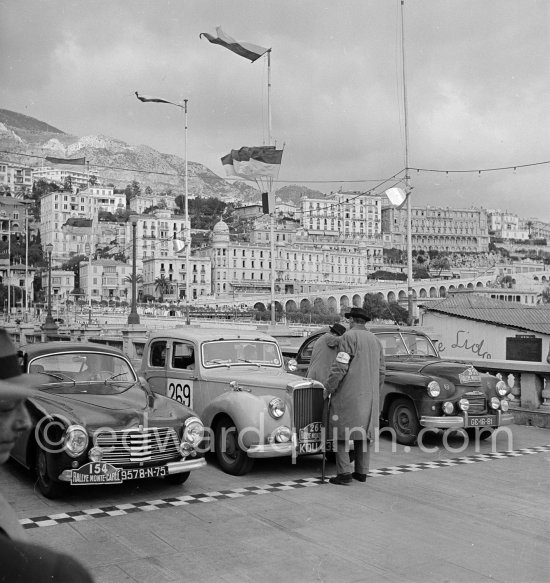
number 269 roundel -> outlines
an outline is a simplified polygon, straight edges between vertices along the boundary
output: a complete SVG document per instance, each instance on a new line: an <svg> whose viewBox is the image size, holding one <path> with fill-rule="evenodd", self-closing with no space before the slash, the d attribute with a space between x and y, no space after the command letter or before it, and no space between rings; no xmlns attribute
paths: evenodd
<svg viewBox="0 0 550 583"><path fill-rule="evenodd" d="M166 396L181 403L186 406L192 408L193 406L193 381L185 379L169 379L167 381L167 394Z"/></svg>

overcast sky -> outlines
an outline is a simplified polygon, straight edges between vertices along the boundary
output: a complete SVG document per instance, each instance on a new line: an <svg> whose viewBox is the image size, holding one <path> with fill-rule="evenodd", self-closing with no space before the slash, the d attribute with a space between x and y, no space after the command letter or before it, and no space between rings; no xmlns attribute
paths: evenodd
<svg viewBox="0 0 550 583"><path fill-rule="evenodd" d="M272 137L284 151L278 186L296 182L326 192L340 189L365 191L405 168L405 123L402 76L400 0L0 0L0 107L23 113L79 136L102 134L184 157L184 128L182 110L169 105L144 104L135 99L134 90L176 101L188 98L188 158L223 176L220 156L242 146L263 145L267 139L267 56L253 63L198 36L203 32L214 34L217 25L236 40L271 48L271 85ZM550 160L550 2L546 0L404 0L404 25L409 167L449 171L476 170L533 164ZM550 163L537 166L492 172L446 173L410 172L414 204L497 208L550 221Z"/></svg>

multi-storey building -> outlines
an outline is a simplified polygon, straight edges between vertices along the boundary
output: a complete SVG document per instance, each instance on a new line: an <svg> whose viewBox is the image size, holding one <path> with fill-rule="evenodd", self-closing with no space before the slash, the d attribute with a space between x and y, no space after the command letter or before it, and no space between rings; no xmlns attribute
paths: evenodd
<svg viewBox="0 0 550 583"><path fill-rule="evenodd" d="M29 167L8 162L0 161L0 190L11 192L13 196L27 192L32 190L33 181L32 174L32 168Z"/></svg>
<svg viewBox="0 0 550 583"><path fill-rule="evenodd" d="M506 211L502 211L499 209L487 209L487 219L489 234L494 237L504 239L526 240L529 238L529 234L528 230L520 228L520 220L517 215Z"/></svg>
<svg viewBox="0 0 550 583"><path fill-rule="evenodd" d="M486 210L482 209L458 209L446 207L436 207L428 205L424 207L415 206L411 208L411 237L413 250L435 250L447 252L472 252L479 253L488 251L489 241ZM382 209L382 229L385 235L392 236L386 244L393 248L407 250L407 208L387 207Z"/></svg>
<svg viewBox="0 0 550 583"><path fill-rule="evenodd" d="M41 237L43 245L51 243L53 245L52 260L56 263L66 261L70 256L79 250L74 248L80 243L75 237L75 233L63 228L71 218L89 219L98 216L99 210L115 214L120 210L124 210L126 206L125 195L115 193L112 187L94 187L78 192L51 192L42 196L40 200L41 226ZM94 233L93 237L100 238L99 234Z"/></svg>
<svg viewBox="0 0 550 583"><path fill-rule="evenodd" d="M67 300L74 301L74 296L70 293L74 291L74 284L75 276L74 272L70 271L51 269L51 276L52 309L55 310L65 304ZM41 282L42 288L46 293L46 303L47 301L48 279L49 275L48 270L44 270L41 274Z"/></svg>
<svg viewBox="0 0 550 583"><path fill-rule="evenodd" d="M527 232L528 238L533 239L547 239L547 245L550 240L550 223L542 221L536 218L520 219L519 224L519 230Z"/></svg>
<svg viewBox="0 0 550 583"><path fill-rule="evenodd" d="M158 297L162 295L165 300L180 301L186 297L187 285L189 285L189 300L195 300L211 294L212 285L211 278L211 261L209 257L189 256L189 279L186 273L186 262L184 256L172 253L162 257L149 257L144 259L142 273L143 281L141 285L142 295L147 295Z"/></svg>
<svg viewBox="0 0 550 583"><path fill-rule="evenodd" d="M42 180L49 182L53 182L63 187L69 180L73 191L80 189L86 189L91 182L97 182L99 176L97 172L93 170L85 171L74 170L74 166L63 166L59 167L54 167L46 166L32 169L32 177L33 183Z"/></svg>
<svg viewBox="0 0 550 583"><path fill-rule="evenodd" d="M321 198L313 198L301 197L301 216L303 228L311 234L317 234L329 237L337 237L341 236L355 239L362 238L374 240L381 235L381 215L383 195L370 194L357 192L336 192Z"/></svg>
<svg viewBox="0 0 550 583"><path fill-rule="evenodd" d="M274 264L275 286L277 293L293 293L301 291L303 285L318 283L330 285L350 285L366 283L368 273L382 265L382 245L369 244L368 240L342 237L335 240L315 240L305 230L293 228L284 233L277 224L274 246ZM212 293L221 296L231 297L238 293L264 293L270 290L272 275L272 256L271 241L264 238L261 234L269 233L267 226L255 230L254 242L232 241L227 224L220 220L213 229L212 245L197 251L197 255L210 257L212 262Z"/></svg>
<svg viewBox="0 0 550 583"><path fill-rule="evenodd" d="M129 201L129 207L132 212L139 214L141 214L148 209L152 207L157 207L166 209L172 212L176 207L176 202L175 204L176 195L164 193L143 193L138 196L132 197Z"/></svg>
<svg viewBox="0 0 550 583"><path fill-rule="evenodd" d="M86 299L90 298L97 301L104 300L129 300L131 293L132 280L131 279L132 267L131 263L125 263L108 259L98 259L100 260L84 261L80 262L79 268L80 280L80 287Z"/></svg>

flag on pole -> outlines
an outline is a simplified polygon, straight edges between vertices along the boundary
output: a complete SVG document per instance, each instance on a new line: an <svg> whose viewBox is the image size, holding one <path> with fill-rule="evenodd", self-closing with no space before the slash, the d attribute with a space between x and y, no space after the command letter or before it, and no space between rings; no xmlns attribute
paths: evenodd
<svg viewBox="0 0 550 583"><path fill-rule="evenodd" d="M171 104L175 105L179 107L183 107L181 105L164 99L150 96L143 95L139 95L137 91L135 91L135 96L136 94L137 99L143 102L149 102L164 103Z"/></svg>
<svg viewBox="0 0 550 583"><path fill-rule="evenodd" d="M200 33L199 38L203 36L210 42L214 44L218 44L243 57L249 59L252 63L271 49L269 49L250 43L237 41L222 31L221 27L216 27L217 38L208 33Z"/></svg>
<svg viewBox="0 0 550 583"><path fill-rule="evenodd" d="M53 164L61 164L68 165L66 164L75 165L85 165L86 162L85 157L80 158L70 159L51 157L46 157L45 160Z"/></svg>
<svg viewBox="0 0 550 583"><path fill-rule="evenodd" d="M264 146L260 147L242 147L238 150L233 150L228 154L221 158L222 164L228 177L239 177L251 180L261 177L277 177L281 163L283 150L278 150L273 146Z"/></svg>

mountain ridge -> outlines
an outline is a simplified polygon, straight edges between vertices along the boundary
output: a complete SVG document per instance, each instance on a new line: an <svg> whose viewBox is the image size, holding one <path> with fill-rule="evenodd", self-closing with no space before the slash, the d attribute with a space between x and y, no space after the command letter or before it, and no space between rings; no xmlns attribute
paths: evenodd
<svg viewBox="0 0 550 583"><path fill-rule="evenodd" d="M112 184L117 188L123 188L135 179L144 190L148 186L155 192L170 190L176 194L184 194L185 161L176 155L162 153L147 145L131 145L117 138L101 134L78 137L67 133L47 123L24 114L0 108L0 156L4 161L31 166L39 166L38 162L48 156L67 158L85 157L92 168L97 169L104 184ZM257 203L262 199L259 191L243 181L229 182L198 162L188 161L188 190L191 195L223 199L235 197L246 203ZM284 201L298 202L304 187L288 185L275 192ZM311 193L321 194L306 188Z"/></svg>

